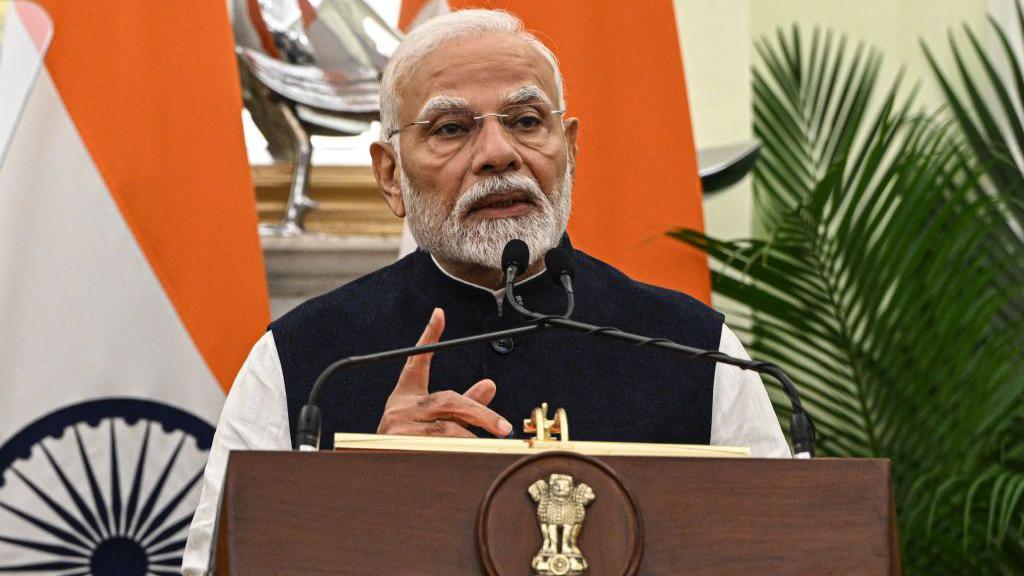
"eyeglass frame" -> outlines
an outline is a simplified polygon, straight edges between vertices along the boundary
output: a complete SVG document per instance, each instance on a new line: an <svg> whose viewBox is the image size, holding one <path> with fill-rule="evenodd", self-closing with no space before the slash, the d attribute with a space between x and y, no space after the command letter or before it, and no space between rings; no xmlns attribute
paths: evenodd
<svg viewBox="0 0 1024 576"><path fill-rule="evenodd" d="M499 123L501 118L507 118L512 115L503 112L511 108L531 106L535 103L519 103L508 105L496 112L470 116L478 128L482 126L482 121L488 117L499 118ZM429 125L437 120L430 120L424 119L410 122L398 128L392 129L387 138L388 142L396 135L408 128L417 125ZM568 110L565 108L548 111L550 115L563 114ZM466 110L465 112L473 113L472 111ZM455 112L450 110L445 113Z"/></svg>

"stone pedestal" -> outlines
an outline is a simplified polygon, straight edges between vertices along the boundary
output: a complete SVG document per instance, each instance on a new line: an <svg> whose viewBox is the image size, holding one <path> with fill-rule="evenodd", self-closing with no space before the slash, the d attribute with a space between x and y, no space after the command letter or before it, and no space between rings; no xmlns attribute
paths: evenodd
<svg viewBox="0 0 1024 576"><path fill-rule="evenodd" d="M291 238L262 238L272 317L276 319L303 301L326 292L395 261L397 257L400 243L400 236L394 235L364 236L333 236L305 235Z"/></svg>

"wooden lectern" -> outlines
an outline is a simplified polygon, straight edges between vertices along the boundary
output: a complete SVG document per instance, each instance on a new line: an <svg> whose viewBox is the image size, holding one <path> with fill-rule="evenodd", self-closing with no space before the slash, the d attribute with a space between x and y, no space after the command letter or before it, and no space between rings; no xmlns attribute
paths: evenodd
<svg viewBox="0 0 1024 576"><path fill-rule="evenodd" d="M223 496L216 555L217 576L380 574L399 575L532 574L531 561L542 544L537 508L528 491L531 482L547 478L548 471L569 474L594 488L578 543L589 564L586 575L803 575L900 574L889 461L869 459L776 460L736 458L586 457L558 451L539 455L359 451L355 452L232 452L229 462Z"/></svg>

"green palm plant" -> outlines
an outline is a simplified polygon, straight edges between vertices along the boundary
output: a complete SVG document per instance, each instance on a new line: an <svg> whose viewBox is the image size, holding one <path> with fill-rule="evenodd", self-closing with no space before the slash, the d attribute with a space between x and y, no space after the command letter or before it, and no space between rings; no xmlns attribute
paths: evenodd
<svg viewBox="0 0 1024 576"><path fill-rule="evenodd" d="M956 121L917 112L913 89L904 94L899 80L885 92L878 92L881 58L876 52L816 30L808 41L797 28L757 44L762 64L754 69L755 131L764 144L754 177L756 211L765 231L763 238L725 242L685 229L670 234L705 251L717 262L712 271L715 292L754 311L728 311L754 357L783 365L799 386L806 407L817 419L819 455L890 458L892 462L904 569L915 574L1024 573L1024 367L1018 347L1024 335L1021 316L1012 312L1021 288L1005 281L1018 271L1024 248L1014 242L1012 216L1004 194L987 193L992 165L973 152L975 143L964 137ZM788 420L788 406L773 389L779 418Z"/></svg>
<svg viewBox="0 0 1024 576"><path fill-rule="evenodd" d="M950 31L950 43L956 66L956 75L944 72L930 48L922 42L922 47L939 83L965 142L985 175L983 187L986 192L1000 200L1008 217L998 228L992 231L993 240L997 245L1020 246L1024 241L1024 56L1015 50L1005 30L994 18L990 17L991 27L999 47L990 57L975 34L968 26L963 27L970 49L964 49ZM1007 285L1024 286L1024 257L1004 280ZM1006 313L1011 318L1024 314L1024 288ZM1024 38L1024 5L1016 4L1016 24ZM1001 55L1008 74L1007 79L1000 74L996 61ZM959 78L963 88L960 92L954 88L954 78ZM978 70L967 60L972 54ZM993 95L987 100L985 94Z"/></svg>

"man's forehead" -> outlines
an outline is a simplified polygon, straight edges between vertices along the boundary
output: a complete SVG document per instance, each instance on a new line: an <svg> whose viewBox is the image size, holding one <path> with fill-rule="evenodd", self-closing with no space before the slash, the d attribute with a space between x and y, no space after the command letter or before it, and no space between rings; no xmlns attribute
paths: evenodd
<svg viewBox="0 0 1024 576"><path fill-rule="evenodd" d="M438 99L453 101L461 99L467 108L477 108L522 100L529 101L542 100L553 103L558 101L557 87L551 65L534 46L521 39L510 36L491 36L454 41L442 46L426 56L402 86L402 116L406 118L416 114Z"/></svg>

